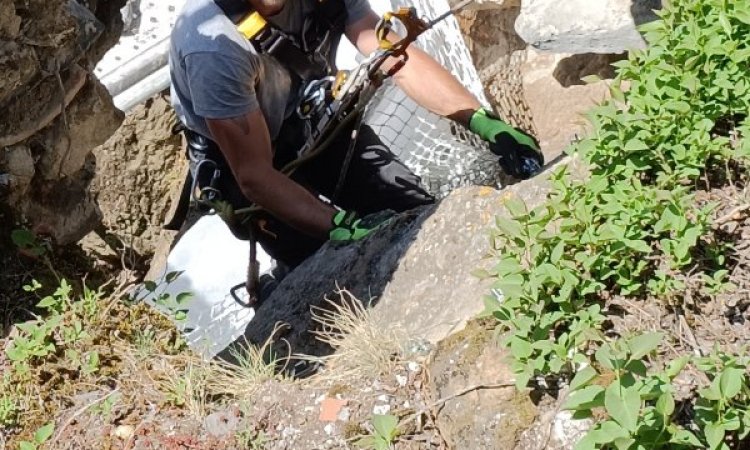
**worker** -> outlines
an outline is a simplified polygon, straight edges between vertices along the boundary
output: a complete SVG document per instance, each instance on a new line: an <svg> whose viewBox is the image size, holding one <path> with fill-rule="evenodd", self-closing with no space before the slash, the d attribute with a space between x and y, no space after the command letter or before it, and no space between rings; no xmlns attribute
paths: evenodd
<svg viewBox="0 0 750 450"><path fill-rule="evenodd" d="M334 204L325 200L332 198L351 139L351 132L341 132L329 149L288 177L278 170L294 158L304 141L304 121L296 113L301 91L308 79L335 74L335 52L340 38L344 36L365 56L379 48L375 30L379 19L366 0L187 0L172 31L170 52L171 96L177 115L184 124L189 145L218 164L221 197L236 209L253 203L263 208L254 220L258 227L257 239L270 256L292 268L316 251L327 240L357 240L367 235L386 215L372 215L382 210L405 211L435 200L421 185L420 179L399 161L368 126L361 126L341 194ZM414 45L408 49L408 61L394 76L395 83L418 104L471 130L490 143L490 150L499 156L503 170L519 178L528 178L540 171L544 161L534 138L506 124L486 108L441 65ZM257 13L285 38L280 46L269 50L259 38L249 38L238 28L252 12ZM387 71L396 61L389 61L382 69Z"/></svg>

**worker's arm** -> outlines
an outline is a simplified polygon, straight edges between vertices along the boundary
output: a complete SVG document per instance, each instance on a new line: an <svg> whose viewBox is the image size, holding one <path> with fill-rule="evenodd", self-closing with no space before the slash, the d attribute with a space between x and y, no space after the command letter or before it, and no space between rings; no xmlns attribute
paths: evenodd
<svg viewBox="0 0 750 450"><path fill-rule="evenodd" d="M327 240L335 210L317 199L305 189L275 169L272 164L273 159L271 141L267 125L260 109L229 119L208 119L207 123L213 138L221 149L244 195L284 222L306 234Z"/></svg>
<svg viewBox="0 0 750 450"><path fill-rule="evenodd" d="M468 127L472 115L482 106L478 100L449 72L430 56L415 46L410 46L407 51L409 58L408 62L394 77L395 82L405 93L423 107L439 115L450 118ZM371 10L365 17L347 26L346 31L346 36L357 48L363 55L369 55L379 47L375 29L380 18ZM392 60L384 64L385 71L396 62ZM392 35L392 41L399 39L396 35Z"/></svg>

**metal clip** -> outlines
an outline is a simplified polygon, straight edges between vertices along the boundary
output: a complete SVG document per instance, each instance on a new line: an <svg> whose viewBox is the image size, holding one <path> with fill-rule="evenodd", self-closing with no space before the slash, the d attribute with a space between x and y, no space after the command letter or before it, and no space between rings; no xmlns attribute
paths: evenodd
<svg viewBox="0 0 750 450"><path fill-rule="evenodd" d="M314 115L318 113L325 108L328 99L328 95L332 88L335 82L335 77L330 76L317 80L313 80L304 87L300 103L297 109L297 113L300 118L304 120L308 120Z"/></svg>
<svg viewBox="0 0 750 450"><path fill-rule="evenodd" d="M221 193L216 186L217 186L221 173L216 162L209 159L203 159L196 164L191 189L193 199L196 203L210 207L210 203L221 199ZM205 168L213 171L209 185L199 189L198 183L199 183L201 171Z"/></svg>

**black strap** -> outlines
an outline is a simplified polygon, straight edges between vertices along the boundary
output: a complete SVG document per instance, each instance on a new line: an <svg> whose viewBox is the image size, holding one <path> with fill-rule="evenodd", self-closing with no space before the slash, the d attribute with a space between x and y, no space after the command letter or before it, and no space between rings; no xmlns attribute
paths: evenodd
<svg viewBox="0 0 750 450"><path fill-rule="evenodd" d="M298 40L312 40L307 52L291 39L278 38L281 33L269 21L269 27L252 41L258 52L272 56L302 80L307 81L333 74L335 67L329 67L329 61L335 61L337 45L344 31L347 14L344 0L313 0L316 5L311 15L316 25L309 31L308 36L299 36ZM213 0L229 19L236 23L253 10L247 0ZM328 54L322 55L315 52L321 47L328 47L323 49Z"/></svg>
<svg viewBox="0 0 750 450"><path fill-rule="evenodd" d="M223 11L225 15L235 22L241 18L252 10L250 3L246 0L214 0L216 5Z"/></svg>

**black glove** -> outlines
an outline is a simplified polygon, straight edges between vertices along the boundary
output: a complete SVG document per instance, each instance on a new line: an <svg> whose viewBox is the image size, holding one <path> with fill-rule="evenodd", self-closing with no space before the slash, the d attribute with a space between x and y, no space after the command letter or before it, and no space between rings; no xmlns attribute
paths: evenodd
<svg viewBox="0 0 750 450"><path fill-rule="evenodd" d="M515 178L528 179L541 172L544 164L544 159L539 147L538 141L533 137L509 125L492 113L483 108L474 113L469 124L470 130L478 135L490 144L490 150L499 157L499 163L504 171Z"/></svg>

